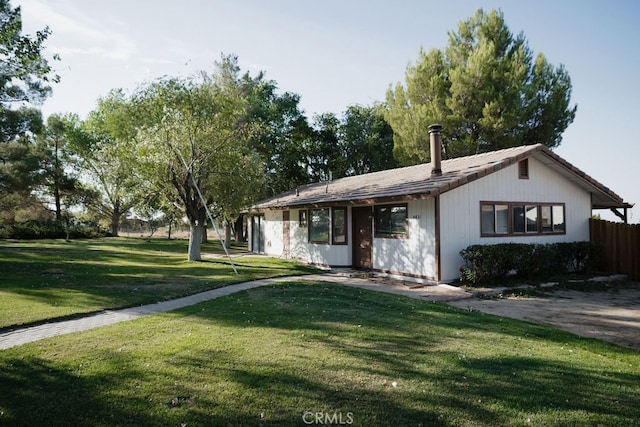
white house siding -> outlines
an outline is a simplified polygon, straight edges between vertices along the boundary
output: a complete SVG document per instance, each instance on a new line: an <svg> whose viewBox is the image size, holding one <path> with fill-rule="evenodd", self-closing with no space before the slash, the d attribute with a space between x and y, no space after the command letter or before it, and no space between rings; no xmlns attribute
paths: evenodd
<svg viewBox="0 0 640 427"><path fill-rule="evenodd" d="M264 215L264 250L267 255L282 257L284 249L283 234L283 211L266 211Z"/></svg>
<svg viewBox="0 0 640 427"><path fill-rule="evenodd" d="M374 238L373 245L373 268L379 270L420 276L433 279L436 273L435 268L436 254L434 198L423 200L409 201L407 213L408 221L408 237L404 239L394 238Z"/></svg>
<svg viewBox="0 0 640 427"><path fill-rule="evenodd" d="M533 158L529 158L529 179L518 179L518 165L516 164L440 195L440 221L442 281L453 281L459 277L459 267L463 262L458 252L471 244L495 244L508 242L531 243L542 243L580 241L589 240L589 227L588 220L591 215L591 198L590 194ZM566 235L531 235L500 237L480 237L480 201L551 203L565 203L565 213Z"/></svg>
<svg viewBox="0 0 640 427"><path fill-rule="evenodd" d="M290 209L289 232L291 257L313 264L342 266L351 264L351 242L347 245L308 244L308 228L299 226L299 210ZM264 231L264 254L280 257L284 256L284 238L283 210L267 210L264 215L262 220ZM253 231L251 219L249 219L249 234L248 239L251 245ZM351 213L349 208L348 217L350 222ZM250 246L250 250L255 252L256 248ZM351 226L349 222L349 237L351 232Z"/></svg>

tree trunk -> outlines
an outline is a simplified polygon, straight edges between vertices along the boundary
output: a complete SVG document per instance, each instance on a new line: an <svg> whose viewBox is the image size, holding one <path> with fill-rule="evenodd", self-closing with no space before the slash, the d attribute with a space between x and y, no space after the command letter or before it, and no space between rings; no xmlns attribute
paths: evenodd
<svg viewBox="0 0 640 427"><path fill-rule="evenodd" d="M201 261L201 247L203 232L204 228L202 222L194 221L190 221L190 232L188 252L188 261Z"/></svg>
<svg viewBox="0 0 640 427"><path fill-rule="evenodd" d="M118 214L114 211L114 212L111 217L111 233L113 237L118 237L119 233L119 221L120 215Z"/></svg>
<svg viewBox="0 0 640 427"><path fill-rule="evenodd" d="M234 225L235 237L236 242L244 242L246 241L246 237L244 231L244 224L245 218L244 214L240 214Z"/></svg>
<svg viewBox="0 0 640 427"><path fill-rule="evenodd" d="M231 226L230 222L226 221L225 222L225 235L224 244L227 249L231 248L230 247L231 237L232 233Z"/></svg>

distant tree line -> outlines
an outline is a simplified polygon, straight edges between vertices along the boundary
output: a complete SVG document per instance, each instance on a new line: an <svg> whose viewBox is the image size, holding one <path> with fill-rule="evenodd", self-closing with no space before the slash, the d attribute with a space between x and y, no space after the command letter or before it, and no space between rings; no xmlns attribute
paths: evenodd
<svg viewBox="0 0 640 427"><path fill-rule="evenodd" d="M523 35L512 36L500 11L486 14L481 10L461 24L457 33L450 33L446 51L421 52L419 61L407 69L406 82L389 89L386 102L369 105L352 105L339 115L328 113L307 117L300 107L300 95L284 91L262 73L254 75L241 71L236 56L224 54L211 72L203 72L187 78L167 77L141 85L130 93L116 88L98 100L96 108L83 119L74 114L54 114L45 121L35 106L51 92L50 84L59 80L41 52L49 32L46 28L32 37L21 34L20 8L11 8L7 0L0 0L0 187L0 231L33 220L52 221L69 236L73 228L99 225L116 237L123 219L133 215L142 220L175 223L186 217L190 227L189 260L200 260L200 243L206 236L207 208L216 220L227 225L234 224L242 207L254 201L305 184L429 161L427 125L437 122L445 124L445 158L540 141L550 147L559 145L562 133L574 118L577 107L569 105L571 89L570 79L563 67L552 67L541 54L534 58Z"/></svg>

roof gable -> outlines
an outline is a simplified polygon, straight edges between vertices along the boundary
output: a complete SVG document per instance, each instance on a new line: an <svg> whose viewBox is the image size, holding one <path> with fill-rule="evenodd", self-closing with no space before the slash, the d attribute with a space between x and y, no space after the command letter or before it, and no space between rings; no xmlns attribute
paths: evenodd
<svg viewBox="0 0 640 427"><path fill-rule="evenodd" d="M534 157L547 166L557 171L569 180L593 194L593 208L629 207L618 195L563 159L541 144L516 147L442 161L442 176L431 176L431 164L429 163L343 178L332 181L304 185L256 203L249 210L258 210L282 208L355 204L369 204L392 201L430 198L502 169L529 157Z"/></svg>

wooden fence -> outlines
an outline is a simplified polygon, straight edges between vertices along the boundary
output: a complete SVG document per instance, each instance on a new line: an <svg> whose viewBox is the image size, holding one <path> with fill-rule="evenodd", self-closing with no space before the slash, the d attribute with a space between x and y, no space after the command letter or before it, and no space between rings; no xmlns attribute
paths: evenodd
<svg viewBox="0 0 640 427"><path fill-rule="evenodd" d="M591 241L603 243L604 249L603 256L601 261L600 268L604 271L617 274L624 274L628 276L630 280L640 280L640 224L632 224L617 223L595 219L590 219L590 231Z"/></svg>

